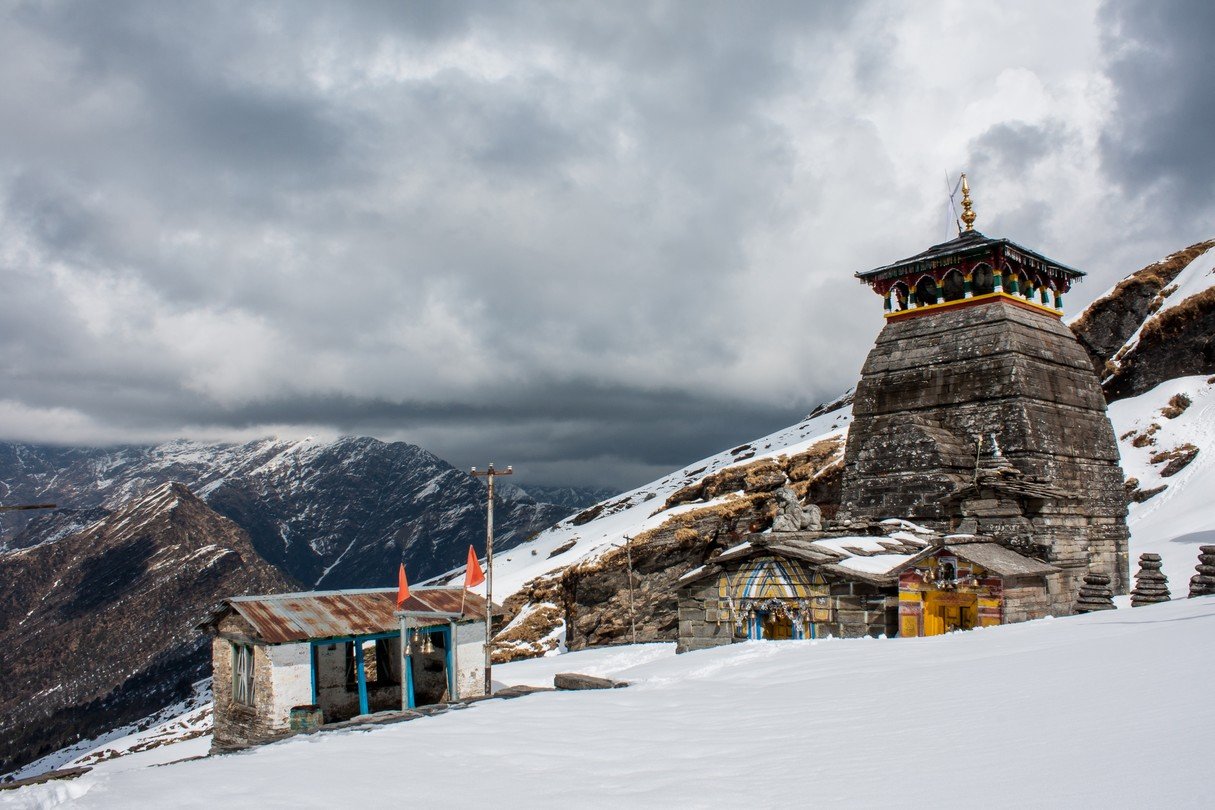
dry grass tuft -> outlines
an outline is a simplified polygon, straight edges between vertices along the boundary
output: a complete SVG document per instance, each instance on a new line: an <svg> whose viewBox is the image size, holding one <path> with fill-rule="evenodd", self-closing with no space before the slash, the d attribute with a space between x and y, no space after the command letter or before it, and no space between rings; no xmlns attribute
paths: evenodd
<svg viewBox="0 0 1215 810"><path fill-rule="evenodd" d="M1146 324L1141 332L1141 341L1166 341L1176 338L1188 327L1207 315L1215 312L1215 287L1211 287L1190 297L1177 307L1166 311Z"/></svg>
<svg viewBox="0 0 1215 810"><path fill-rule="evenodd" d="M1178 393L1170 399L1167 406L1160 411L1163 417L1170 419L1174 419L1181 415L1192 404L1192 400L1184 393Z"/></svg>
<svg viewBox="0 0 1215 810"><path fill-rule="evenodd" d="M1153 464L1167 464L1160 472L1161 477L1170 477L1175 475L1191 463L1199 453L1199 449L1192 444L1186 443L1170 450L1158 452L1152 455L1149 461Z"/></svg>

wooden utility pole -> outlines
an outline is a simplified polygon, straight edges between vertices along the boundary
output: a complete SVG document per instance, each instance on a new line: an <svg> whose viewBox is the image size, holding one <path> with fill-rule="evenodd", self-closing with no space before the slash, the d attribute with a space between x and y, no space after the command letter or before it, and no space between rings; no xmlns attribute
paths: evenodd
<svg viewBox="0 0 1215 810"><path fill-rule="evenodd" d="M637 638L635 620L636 615L634 598L633 569L631 553L631 536L625 535L625 543L628 567L629 591L629 599L631 634L633 644L637 644Z"/></svg>
<svg viewBox="0 0 1215 810"><path fill-rule="evenodd" d="M486 618L485 661L485 692L487 696L492 694L492 656L491 647L493 631L492 606L493 562L493 528L494 482L495 476L507 476L513 474L513 469L509 464L505 471L496 470L491 461L486 471L480 472L474 466L470 473L475 477L487 477L488 490L486 556Z"/></svg>

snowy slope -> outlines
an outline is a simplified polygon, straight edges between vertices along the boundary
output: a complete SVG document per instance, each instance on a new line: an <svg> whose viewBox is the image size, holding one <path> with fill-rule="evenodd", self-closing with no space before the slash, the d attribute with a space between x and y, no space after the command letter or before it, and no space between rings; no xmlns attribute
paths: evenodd
<svg viewBox="0 0 1215 810"><path fill-rule="evenodd" d="M644 486L603 502L598 516L578 526L578 515L566 518L530 540L494 557L494 599L500 602L533 578L594 556L623 543L626 535L635 536L662 523L681 511L704 508L706 503L689 504L658 512L668 496L685 486L730 466L783 455L794 455L827 438L845 436L851 419L851 406L844 407L812 417L749 443L698 461ZM568 551L549 557L550 553L573 541ZM463 581L461 572L449 578L452 583ZM483 594L484 585L476 589Z"/></svg>
<svg viewBox="0 0 1215 810"><path fill-rule="evenodd" d="M752 642L674 657L664 644L572 655L500 667L504 677L548 683L554 670L590 669L632 681L626 690L543 693L511 701L492 701L408 723L299 737L243 753L149 768L95 771L73 780L0 793L0 808L232 807L343 807L354 797L423 806L568 807L888 807L915 799L934 807L1209 807L1209 764L1215 754L1214 715L1207 674L1215 665L1215 598L1206 598L917 639L820 641L808 643Z"/></svg>
<svg viewBox="0 0 1215 810"><path fill-rule="evenodd" d="M1142 395L1112 403L1109 410L1119 441L1125 475L1137 479L1142 490L1167 488L1142 503L1131 503L1128 521L1131 531L1131 574L1135 573L1138 555L1148 551L1161 554L1173 597L1185 597L1197 560L1199 544L1215 544L1215 386L1208 377L1196 376L1171 380ZM1199 451L1191 462L1172 476L1161 476L1167 469L1169 452L1190 445ZM1170 401L1181 394L1192 402L1180 415L1170 418L1164 415Z"/></svg>
<svg viewBox="0 0 1215 810"><path fill-rule="evenodd" d="M96 767L106 762L106 770L120 770L180 759L186 756L206 754L210 745L212 720L211 679L207 678L194 684L192 696L186 700L166 707L135 723L118 727L98 737L82 741L26 765L11 774L14 779L22 779L54 770L84 766ZM188 741L193 743L189 746L183 746Z"/></svg>

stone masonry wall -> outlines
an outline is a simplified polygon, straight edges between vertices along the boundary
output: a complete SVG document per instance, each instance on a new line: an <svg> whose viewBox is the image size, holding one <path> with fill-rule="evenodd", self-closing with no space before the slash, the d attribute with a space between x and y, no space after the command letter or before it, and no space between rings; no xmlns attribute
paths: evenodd
<svg viewBox="0 0 1215 810"><path fill-rule="evenodd" d="M892 595L893 588L882 588L866 582L839 579L830 583L831 621L815 624L818 635L841 638L876 637L884 634L892 637L897 634L897 596ZM719 594L717 576L711 576L681 587L678 592L679 635L676 651L680 653L745 641L746 633L737 631L733 617L719 610Z"/></svg>
<svg viewBox="0 0 1215 810"><path fill-rule="evenodd" d="M678 611L679 625L677 653L686 652L734 643L734 624L731 618L718 613L718 585L715 577L710 577L680 588L678 595L679 605Z"/></svg>
<svg viewBox="0 0 1215 810"><path fill-rule="evenodd" d="M1110 574L1116 594L1128 591L1126 505L1116 440L1105 410L1105 401L1087 353L1059 319L999 301L887 323L865 363L855 397L854 416L846 449L841 518L908 517L947 531L965 518L959 507L946 507L944 497L972 478L978 439L983 436L985 456L992 453L990 437L994 435L1005 458L1028 478L1040 480L1072 497L1020 503L1023 520L1010 520L1007 514L976 515L979 531L1005 541L1009 525L1020 525L1047 560L1063 569L1061 604L1073 602L1085 572Z"/></svg>
<svg viewBox="0 0 1215 810"><path fill-rule="evenodd" d="M212 752L246 747L251 744L273 738L282 732L277 728L269 712L259 711L273 701L273 676L271 664L265 645L254 644L254 706L250 707L234 702L232 691L232 650L233 638L242 643L252 635L251 628L238 616L228 616L218 627L220 634L213 639L212 647L214 711L214 725Z"/></svg>
<svg viewBox="0 0 1215 810"><path fill-rule="evenodd" d="M1008 624L1042 618L1051 615L1066 615L1071 613L1073 606L1065 603L1066 594L1063 589L1063 583L1058 575L1051 575L1045 578L1046 589L1043 588L1043 579L1038 577L1006 578L1004 582L1003 597L1003 623Z"/></svg>

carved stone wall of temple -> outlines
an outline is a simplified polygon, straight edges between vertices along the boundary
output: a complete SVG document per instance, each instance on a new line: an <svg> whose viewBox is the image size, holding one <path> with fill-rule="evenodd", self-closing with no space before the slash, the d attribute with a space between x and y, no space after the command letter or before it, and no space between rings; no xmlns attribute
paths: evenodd
<svg viewBox="0 0 1215 810"><path fill-rule="evenodd" d="M1101 389L1087 354L1057 315L1000 295L969 306L947 307L915 317L889 318L864 366L857 390L846 452L840 519L909 518L943 531L979 532L1062 568L1061 591L1051 597L1057 615L1071 612L1086 573L1109 574L1115 594L1128 592L1126 504L1118 450Z"/></svg>

